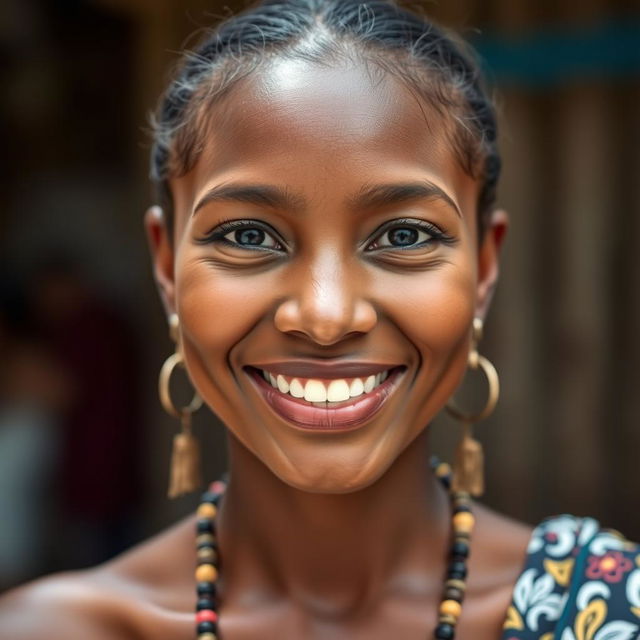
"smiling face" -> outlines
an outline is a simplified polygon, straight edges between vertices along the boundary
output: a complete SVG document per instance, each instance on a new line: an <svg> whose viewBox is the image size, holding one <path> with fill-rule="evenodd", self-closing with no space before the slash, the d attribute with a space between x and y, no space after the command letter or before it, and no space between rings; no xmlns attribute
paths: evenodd
<svg viewBox="0 0 640 640"><path fill-rule="evenodd" d="M171 181L175 207L174 239L170 242L163 221L151 212L147 224L156 263L156 273L167 307L180 316L184 354L190 377L204 399L241 443L287 484L312 492L346 492L367 486L382 475L444 405L465 373L472 317L483 314L496 273L496 252L505 224L493 221L479 245L476 208L479 184L463 172L448 146L443 124L407 88L389 76L375 81L362 65L328 68L304 62L280 61L243 80L209 113L212 125L196 165L189 173Z"/></svg>

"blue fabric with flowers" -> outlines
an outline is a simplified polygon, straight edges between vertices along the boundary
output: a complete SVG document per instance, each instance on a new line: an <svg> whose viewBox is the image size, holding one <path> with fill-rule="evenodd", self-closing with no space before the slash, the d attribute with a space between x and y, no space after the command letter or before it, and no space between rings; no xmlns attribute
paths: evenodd
<svg viewBox="0 0 640 640"><path fill-rule="evenodd" d="M640 637L640 546L627 540L617 531L601 528L595 519L561 515L544 520L534 531L529 543L526 563L515 586L511 604L507 613L502 640L632 640Z"/></svg>

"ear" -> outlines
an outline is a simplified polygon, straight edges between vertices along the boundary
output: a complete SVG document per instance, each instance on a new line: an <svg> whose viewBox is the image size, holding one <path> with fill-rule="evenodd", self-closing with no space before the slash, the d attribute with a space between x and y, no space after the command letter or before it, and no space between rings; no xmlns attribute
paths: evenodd
<svg viewBox="0 0 640 640"><path fill-rule="evenodd" d="M509 225L508 215L505 210L496 209L491 214L487 222L487 226L480 244L478 256L478 278L477 293L476 316L484 319L488 311L499 275L499 253Z"/></svg>
<svg viewBox="0 0 640 640"><path fill-rule="evenodd" d="M152 206L145 212L144 223L152 261L154 275L163 305L168 316L175 311L174 253L166 218L162 209L158 206Z"/></svg>

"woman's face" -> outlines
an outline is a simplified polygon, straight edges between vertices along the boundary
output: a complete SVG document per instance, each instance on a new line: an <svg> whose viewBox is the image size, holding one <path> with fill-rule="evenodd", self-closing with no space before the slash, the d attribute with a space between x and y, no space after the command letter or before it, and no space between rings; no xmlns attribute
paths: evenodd
<svg viewBox="0 0 640 640"><path fill-rule="evenodd" d="M444 134L444 123L401 84L389 77L373 79L364 67L326 68L303 62L281 61L243 81L210 111L211 128L195 168L171 182L175 203L174 243L169 242L162 219L150 211L147 223L156 262L156 272L166 304L180 316L185 361L193 384L238 440L283 481L297 488L317 492L346 492L365 487L382 475L449 399L465 372L473 316L483 315L496 274L496 253L505 223L494 220L479 246L475 211L479 185L460 168Z"/></svg>

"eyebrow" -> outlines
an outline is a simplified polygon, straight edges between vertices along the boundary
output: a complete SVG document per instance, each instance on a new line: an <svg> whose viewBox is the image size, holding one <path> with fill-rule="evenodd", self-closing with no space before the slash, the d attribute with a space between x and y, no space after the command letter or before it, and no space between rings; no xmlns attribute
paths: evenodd
<svg viewBox="0 0 640 640"><path fill-rule="evenodd" d="M293 194L289 191L276 186L264 185L222 184L209 189L198 202L193 211L193 216L204 206L212 202L239 202L289 210L301 209L304 205L304 199Z"/></svg>
<svg viewBox="0 0 640 640"><path fill-rule="evenodd" d="M429 181L411 182L413 183L366 186L350 201L351 206L358 209L373 208L421 199L440 200L453 209L458 216L462 217L459 207L452 198L440 187Z"/></svg>
<svg viewBox="0 0 640 640"><path fill-rule="evenodd" d="M292 194L289 190L270 185L232 184L222 184L209 189L198 202L192 211L194 216L199 209L212 202L239 202L292 211L304 209L305 201L303 197ZM453 209L458 216L463 217L456 203L442 188L429 181L412 182L412 183L364 186L357 195L349 199L348 203L351 208L359 210L369 209L421 199L440 200Z"/></svg>

